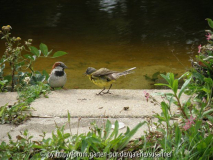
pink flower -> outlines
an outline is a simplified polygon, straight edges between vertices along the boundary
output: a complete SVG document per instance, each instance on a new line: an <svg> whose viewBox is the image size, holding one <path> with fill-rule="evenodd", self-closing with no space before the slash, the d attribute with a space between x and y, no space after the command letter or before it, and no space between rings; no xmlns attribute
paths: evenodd
<svg viewBox="0 0 213 160"><path fill-rule="evenodd" d="M183 125L183 127L185 131L189 129L192 125L193 123L194 125L194 120L197 118L195 118L191 115L189 119L187 121L185 125L184 127Z"/></svg>
<svg viewBox="0 0 213 160"><path fill-rule="evenodd" d="M185 131L189 129L191 126L188 124L187 124L184 126L183 127Z"/></svg>
<svg viewBox="0 0 213 160"><path fill-rule="evenodd" d="M191 124L194 124L194 120L197 118L195 118L191 115L189 120L187 121Z"/></svg>
<svg viewBox="0 0 213 160"><path fill-rule="evenodd" d="M207 34L209 35L206 35L208 42L211 38L212 40L212 37L210 33Z"/></svg>
<svg viewBox="0 0 213 160"><path fill-rule="evenodd" d="M201 51L201 43L198 47L198 53L202 52Z"/></svg>
<svg viewBox="0 0 213 160"><path fill-rule="evenodd" d="M144 92L145 96L148 103L148 100L150 96L150 94L145 91Z"/></svg>
<svg viewBox="0 0 213 160"><path fill-rule="evenodd" d="M207 101L205 97L203 97L202 101L203 103L207 103Z"/></svg>

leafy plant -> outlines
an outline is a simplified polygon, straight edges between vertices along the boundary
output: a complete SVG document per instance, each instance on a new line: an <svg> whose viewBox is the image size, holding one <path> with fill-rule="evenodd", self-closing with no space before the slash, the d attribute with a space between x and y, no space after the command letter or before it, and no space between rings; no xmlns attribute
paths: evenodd
<svg viewBox="0 0 213 160"><path fill-rule="evenodd" d="M49 51L48 47L42 43L40 44L38 49L32 45L32 39L28 39L25 44L21 44L21 37L12 37L10 32L12 28L10 25L2 26L2 32L0 29L0 34L2 34L2 39L6 39L6 49L3 56L0 60L0 92L8 91L9 90L13 91L17 91L19 96L18 101L13 105L5 105L0 107L0 119L2 124L7 123L19 124L24 121L30 118L30 112L25 112L30 110L29 104L42 94L47 97L47 94L50 90L49 86L43 82L48 79L48 74L44 69L42 73L33 69L33 64L38 58L43 57L49 57L52 52L52 50ZM62 51L58 51L53 54L52 58L63 56L68 53ZM11 69L10 74L5 76L4 71L6 65L9 65Z"/></svg>
<svg viewBox="0 0 213 160"><path fill-rule="evenodd" d="M145 76L144 74L145 79L151 81L155 82L158 78L159 80L159 75L162 74L158 71L159 72L155 72L151 77L146 74ZM161 73L164 74L165 74L165 72Z"/></svg>
<svg viewBox="0 0 213 160"><path fill-rule="evenodd" d="M10 90L13 91L15 90L15 86L18 87L22 87L24 77L30 77L31 81L29 83L34 84L38 81L42 81L47 78L48 74L44 71L43 70L43 74L34 71L33 64L38 58L43 57L48 57L52 52L52 50L49 51L48 47L45 44L41 43L38 50L36 47L32 46L32 39L28 39L22 46L21 42L21 38L19 37L10 37L11 33L10 32L12 28L10 25L7 25L2 27L2 32L0 29L0 34L2 34L2 38L0 39L5 39L6 41L6 49L4 53L4 54L0 60L0 87L1 91L5 91L6 90L6 86L11 83L11 87ZM3 71L6 65L4 64L8 63L11 69L11 73L9 75L5 76ZM53 54L52 58L54 58L62 56L68 53L62 51L58 51ZM23 72L23 70L27 70L31 72L27 73L29 72ZM45 77L46 78L41 78L41 77Z"/></svg>
<svg viewBox="0 0 213 160"><path fill-rule="evenodd" d="M70 153L76 153L72 156L66 158L69 159L106 159L108 158L113 159L117 159L117 157L113 157L112 152L117 150L117 153L127 146L130 139L145 122L137 124L131 131L128 127L126 133L117 134L120 132L118 131L119 125L117 120L115 123L115 128L111 132L111 123L108 119L104 128L104 129L100 128L93 122L91 130L86 134L82 134L78 135L78 134L73 135L70 133L64 133L64 125L60 128L56 126L56 131L52 133L52 138L45 138L46 134L45 132L41 135L42 139L41 141L32 141L33 136L29 136L27 129L22 133L16 137L18 141L13 141L10 135L8 135L10 142L9 144L2 142L0 146L0 158L3 159L11 159L9 158L18 159L44 159L53 158L51 159L63 158L60 156L66 156ZM75 155L79 154L83 154L87 156L81 157Z"/></svg>
<svg viewBox="0 0 213 160"><path fill-rule="evenodd" d="M173 73L167 73L166 75L160 74L166 80L167 84L157 84L155 85L165 86L171 89L172 93L162 93L158 94L164 99L161 103L155 103L160 105L162 112L161 114L155 114L155 116L158 120L158 123L153 122L150 118L147 120L148 128L146 135L141 137L141 140L135 141L138 144L134 147L145 149L149 151L159 152L163 151L168 152L172 152L172 158L169 159L186 159L213 159L213 128L212 130L213 122L212 96L213 86L213 68L212 70L213 62L213 31L207 30L208 35L207 36L208 44L203 46L198 47L199 51L195 61L192 60L193 68L178 79L175 78ZM175 105L178 109L180 113L176 114L172 113L171 106ZM182 102L181 97L184 93L190 96L186 101ZM185 78L184 83L178 91L178 84L182 78ZM207 19L209 26L213 29L213 22L211 19ZM145 92L146 99L154 97Z"/></svg>
<svg viewBox="0 0 213 160"><path fill-rule="evenodd" d="M40 82L36 84L38 85L30 85L26 86L19 91L18 92L19 98L18 96L18 101L12 105L5 104L5 105L0 107L0 118L1 124L10 123L14 124L18 124L22 123L27 120L31 117L30 109L31 111L31 109L29 105L37 98L39 98L41 94L46 97L47 97L47 93L50 92L50 88L48 84L44 84L41 82Z"/></svg>
<svg viewBox="0 0 213 160"><path fill-rule="evenodd" d="M28 134L27 130L16 137L18 141L13 141L10 135L8 135L10 141L9 144L2 142L0 146L0 159L55 159L59 158L74 159L115 159L122 158L117 155L124 151L142 153L142 155L148 157L147 159L170 159L174 160L179 159L195 160L200 159L204 159L209 160L213 158L213 138L212 93L213 81L211 76L212 68L211 56L212 52L211 48L205 48L206 46L198 49L200 53L196 58L196 62L192 62L195 66L191 71L187 72L177 79L173 73L160 74L167 83L155 84L161 86L165 86L171 89L171 92L156 94L162 97L162 102L157 102L153 96L144 91L147 103L153 102L161 107L162 113L153 115L159 122L153 122L152 117L147 117L147 122L140 123L131 130L127 127L126 133L122 134L118 133L119 124L116 120L114 129L111 131L112 125L108 119L104 127L98 127L95 122L88 133L72 135L70 128L70 133L65 133L64 126L60 128L56 125L56 130L52 132L52 138L46 138L46 133L43 133L41 141L32 141L33 137ZM28 88L19 93L20 97L20 101L25 101L30 103L32 99L36 98L41 94L45 94L48 90L47 86L42 83L36 83L42 86L40 88L36 88L26 85ZM146 123L149 129L139 139L130 141L131 137L137 132L137 130ZM7 104L0 109L0 116L6 117L4 114L7 109ZM184 93L190 95L186 101L181 101L181 98ZM171 109L172 105L177 107L180 113L174 113ZM210 33L207 38L209 43L208 47L212 46ZM210 26L213 28L213 20L207 19ZM178 90L178 85L183 78L184 83ZM70 127L70 115L68 111L68 122ZM6 77L2 83L4 86L7 82ZM29 83L29 79L24 79L24 83ZM86 155L83 157L77 157L77 155ZM116 156L111 154L116 152ZM71 157L69 153L73 153ZM79 118L78 127L80 122ZM35 94L29 94L33 92Z"/></svg>
<svg viewBox="0 0 213 160"><path fill-rule="evenodd" d="M24 121L28 120L30 118L30 114L25 112L26 110L27 112L30 108L27 104L23 103L20 103L12 105L5 104L5 105L0 107L0 116L1 124L9 123L18 124L22 123Z"/></svg>
<svg viewBox="0 0 213 160"><path fill-rule="evenodd" d="M152 88L156 88L154 84L157 82L155 81L160 81L165 79L162 79L160 75L162 74L166 74L166 72L162 72L162 73L158 71L159 72L156 72L152 75L150 76L146 75L148 74L144 75L145 79L151 82L150 84L152 85ZM176 77L179 75L177 74L173 75ZM159 88L157 89L162 89L162 86ZM166 88L168 87L163 87Z"/></svg>
<svg viewBox="0 0 213 160"><path fill-rule="evenodd" d="M192 77L193 77L191 85L189 88L190 93L188 94L196 93L198 98L200 99L207 98L207 93L205 92L209 92L209 89L213 87L208 85L212 85L210 81L212 81L209 79L213 79L213 67L212 69L213 63L213 32L210 30L206 30L207 34L206 36L207 38L207 44L203 46L199 45L198 48L198 55L195 56L195 60L192 60L191 59L193 68L191 69ZM213 21L211 19L207 18L208 23L211 28L212 28L212 25Z"/></svg>
<svg viewBox="0 0 213 160"><path fill-rule="evenodd" d="M163 151L168 153L172 152L172 157L178 157L181 159L199 159L197 158L205 159L209 159L213 158L213 146L212 148L213 140L212 131L213 117L209 114L212 112L204 111L209 102L203 103L202 101L197 104L194 104L190 101L193 99L191 95L187 101L183 102L182 103L180 99L183 93L188 90L188 86L189 86L192 79L192 75L188 72L182 76L178 79L175 79L173 73L168 73L165 75L161 75L167 82L167 84L155 84L158 85L163 85L169 87L172 91L172 93L161 93L158 95L162 96L163 100L160 104L162 110L162 114L155 114L155 116L158 120L158 123L153 123L151 119L148 120L148 126L151 126L145 136L142 137L142 144L140 144L139 148L146 145L147 149L157 152ZM185 81L180 90L177 89L179 80L184 77L186 77ZM180 114L172 113L171 108L172 104L178 107ZM210 118L205 121L202 120L206 117ZM211 92L207 92L207 95L210 96ZM174 121L176 118L179 121Z"/></svg>

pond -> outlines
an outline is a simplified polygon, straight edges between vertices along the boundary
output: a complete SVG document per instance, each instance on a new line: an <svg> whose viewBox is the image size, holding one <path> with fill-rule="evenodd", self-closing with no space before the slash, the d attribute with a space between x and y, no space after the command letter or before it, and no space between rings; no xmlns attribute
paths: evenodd
<svg viewBox="0 0 213 160"><path fill-rule="evenodd" d="M113 86L114 89L145 89L152 88L151 82L147 80L144 75L151 77L155 72L171 72L175 73L179 76L191 67L190 58L194 58L198 50L198 44L206 44L205 29L209 29L207 22L204 18L213 18L213 0L197 1L141 0L56 0L52 1L46 0L32 2L30 1L1 1L0 25L12 25L12 35L21 37L23 42L28 39L33 39L33 45L38 47L40 43L45 43L48 47L54 51L62 50L67 52L67 55L56 59L44 58L39 59L35 64L35 69L41 71L45 69L50 73L52 65L56 61L62 61L69 67L66 71L68 77L68 81L65 87L70 89L75 88L87 89L92 88L98 88L93 84L83 74L89 66L97 68L105 67L112 70L121 71L134 67L137 67L134 73L120 78ZM0 41L0 56L4 53L4 41Z"/></svg>

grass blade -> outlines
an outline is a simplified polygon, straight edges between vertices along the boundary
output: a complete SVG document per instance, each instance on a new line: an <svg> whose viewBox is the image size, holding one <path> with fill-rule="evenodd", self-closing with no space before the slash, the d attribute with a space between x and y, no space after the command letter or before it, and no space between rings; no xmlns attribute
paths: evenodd
<svg viewBox="0 0 213 160"><path fill-rule="evenodd" d="M124 148L128 143L132 137L137 131L139 128L143 126L146 122L144 121L145 122L141 122L134 127L131 131L127 133L124 139L122 140L117 149L120 150Z"/></svg>

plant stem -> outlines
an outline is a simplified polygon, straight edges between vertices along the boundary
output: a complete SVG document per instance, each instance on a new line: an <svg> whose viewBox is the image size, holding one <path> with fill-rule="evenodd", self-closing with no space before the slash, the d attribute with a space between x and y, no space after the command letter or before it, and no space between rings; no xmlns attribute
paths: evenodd
<svg viewBox="0 0 213 160"><path fill-rule="evenodd" d="M34 72L34 71L32 67L31 68L31 63L29 66L29 70L30 69L33 74Z"/></svg>
<svg viewBox="0 0 213 160"><path fill-rule="evenodd" d="M11 91L12 93L14 90L15 83L14 82L15 71L15 67L14 63L11 63L12 67L12 81L11 88L12 86Z"/></svg>
<svg viewBox="0 0 213 160"><path fill-rule="evenodd" d="M181 105L180 100L175 93L175 98L177 99L178 105L182 113L187 120L188 118L186 114Z"/></svg>

